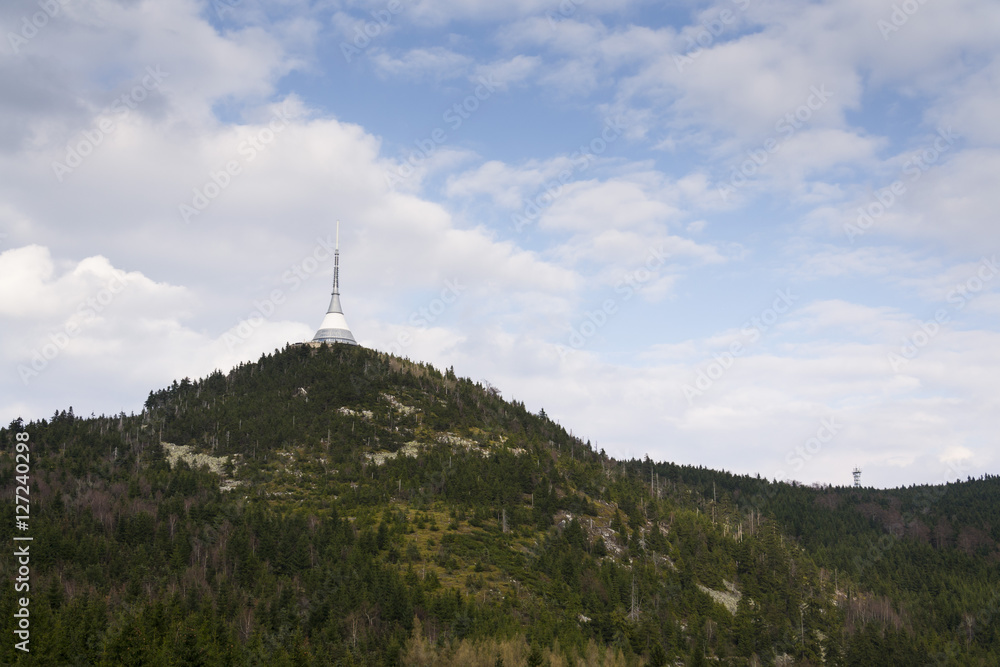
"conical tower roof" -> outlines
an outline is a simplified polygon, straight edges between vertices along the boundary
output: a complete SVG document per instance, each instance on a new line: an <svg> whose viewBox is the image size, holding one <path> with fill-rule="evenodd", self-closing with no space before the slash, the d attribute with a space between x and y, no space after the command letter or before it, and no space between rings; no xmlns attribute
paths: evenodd
<svg viewBox="0 0 1000 667"><path fill-rule="evenodd" d="M339 220L337 226L334 262L333 286L330 304L327 312L312 342L341 343L353 345L358 345L348 325L341 306L339 288Z"/></svg>

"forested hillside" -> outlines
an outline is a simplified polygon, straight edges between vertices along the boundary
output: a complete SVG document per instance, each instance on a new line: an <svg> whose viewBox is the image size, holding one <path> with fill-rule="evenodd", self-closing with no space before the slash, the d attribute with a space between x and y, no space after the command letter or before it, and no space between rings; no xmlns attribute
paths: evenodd
<svg viewBox="0 0 1000 667"><path fill-rule="evenodd" d="M8 581L0 594L3 635L0 663L50 665L697 665L996 665L1000 654L1000 480L995 477L940 486L892 490L811 488L654 461L617 461L488 385L357 346L297 346L200 380L185 379L148 396L142 414L79 418L69 408L37 423L14 422L0 432L0 484L7 499L15 494L14 434L27 431L31 445L31 654L13 648L16 594ZM13 545L14 506L4 502L0 538ZM3 572L15 571L10 549L3 550Z"/></svg>

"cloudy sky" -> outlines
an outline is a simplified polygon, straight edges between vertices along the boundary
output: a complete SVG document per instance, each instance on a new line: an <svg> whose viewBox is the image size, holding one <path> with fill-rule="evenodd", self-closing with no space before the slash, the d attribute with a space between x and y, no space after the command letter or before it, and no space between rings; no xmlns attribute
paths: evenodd
<svg viewBox="0 0 1000 667"><path fill-rule="evenodd" d="M999 472L1000 264L1000 187L1000 5L993 0L888 0L656 2L637 0L170 0L13 0L0 6L0 420L44 417L70 406L80 415L139 411L150 389L233 365L314 335L328 302L334 222L341 219L343 305L361 344L422 360L492 384L616 456L643 456L809 483L849 484L856 465L869 486L927 483Z"/></svg>

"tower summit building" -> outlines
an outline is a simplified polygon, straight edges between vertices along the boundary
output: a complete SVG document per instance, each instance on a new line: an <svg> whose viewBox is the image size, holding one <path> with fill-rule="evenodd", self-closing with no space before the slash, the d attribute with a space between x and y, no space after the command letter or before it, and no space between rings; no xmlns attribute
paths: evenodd
<svg viewBox="0 0 1000 667"><path fill-rule="evenodd" d="M336 241L335 246L333 284L331 300L326 314L323 319L319 329L311 341L317 343L342 343L352 345L358 345L349 328L340 303L339 282L339 221L337 221Z"/></svg>

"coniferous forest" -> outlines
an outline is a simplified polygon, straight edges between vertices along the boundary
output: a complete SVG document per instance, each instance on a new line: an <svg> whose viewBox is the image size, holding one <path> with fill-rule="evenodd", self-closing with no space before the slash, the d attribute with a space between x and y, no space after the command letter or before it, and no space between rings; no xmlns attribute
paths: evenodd
<svg viewBox="0 0 1000 667"><path fill-rule="evenodd" d="M2 589L0 665L553 665L1000 665L1000 479L994 477L891 490L804 486L649 460L615 460L523 403L505 400L493 386L361 347L292 346L231 370L150 392L141 414L81 417L68 408L38 422L15 421L0 431L0 486L10 499L18 482L14 451L18 432L29 434L31 515L30 654L14 649L18 598L9 575ZM15 505L4 501L0 538L15 545ZM11 548L0 557L5 574L17 570Z"/></svg>

